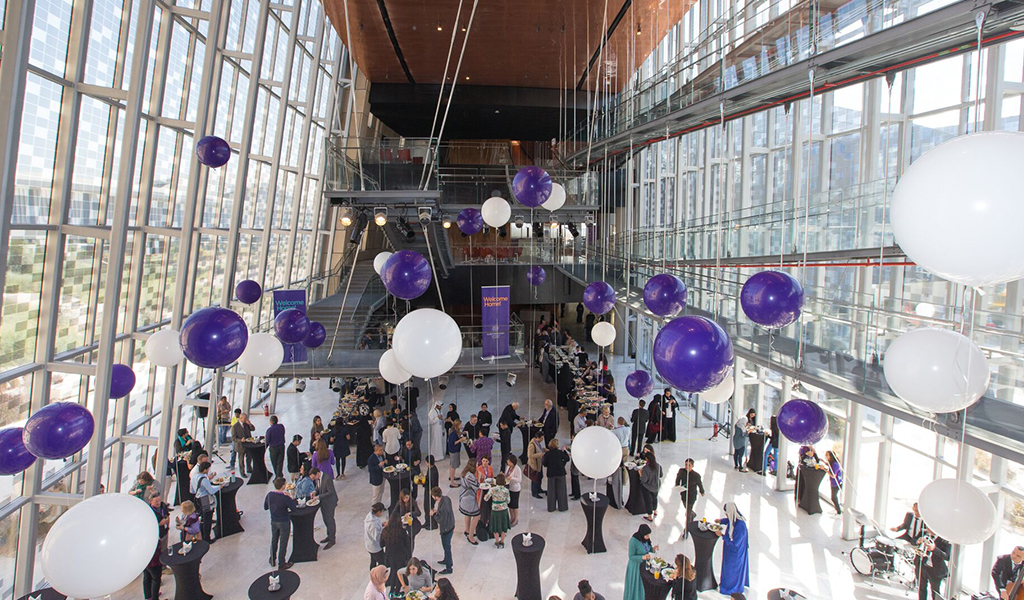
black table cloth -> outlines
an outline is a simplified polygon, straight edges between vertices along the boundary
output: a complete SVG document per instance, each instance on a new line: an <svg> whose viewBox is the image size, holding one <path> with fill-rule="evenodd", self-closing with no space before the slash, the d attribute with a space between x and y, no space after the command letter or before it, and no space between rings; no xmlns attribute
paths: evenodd
<svg viewBox="0 0 1024 600"><path fill-rule="evenodd" d="M66 600L67 596L52 588L48 587L49 588L43 588L32 592L27 595L20 598L17 600Z"/></svg>
<svg viewBox="0 0 1024 600"><path fill-rule="evenodd" d="M688 526L688 531L693 540L695 551L695 556L693 564L696 574L695 584L698 592L718 588L718 583L714 575L713 562L714 549L720 537L713 532L700 530L697 522L693 521Z"/></svg>
<svg viewBox="0 0 1024 600"><path fill-rule="evenodd" d="M298 589L301 581L299 575L289 570L283 570L281 571L272 571L261 576L252 583L248 591L248 596L250 600L286 600L292 596ZM279 577L280 589L274 592L269 592L269 578L272 576Z"/></svg>
<svg viewBox="0 0 1024 600"><path fill-rule="evenodd" d="M757 432L751 432L749 436L750 451L747 463L747 467L752 471L759 474L764 474L764 449L767 438L766 434Z"/></svg>
<svg viewBox="0 0 1024 600"><path fill-rule="evenodd" d="M629 494L625 503L625 507L631 515L648 515L646 503L644 499L642 485L638 469L627 469L629 485Z"/></svg>
<svg viewBox="0 0 1024 600"><path fill-rule="evenodd" d="M827 472L824 470L818 469L801 464L798 469L796 491L796 497L799 508L804 510L809 514L817 514L822 512L819 499L819 488L821 483Z"/></svg>
<svg viewBox="0 0 1024 600"><path fill-rule="evenodd" d="M290 516L292 527L292 553L288 561L293 563L317 561L319 547L314 538L314 531L315 517L319 509L319 505L299 508L291 511Z"/></svg>
<svg viewBox="0 0 1024 600"><path fill-rule="evenodd" d="M606 496L609 500L609 506L614 509L622 508L622 506L619 506L615 499L616 495L614 492L613 483L613 478L609 477L606 481Z"/></svg>
<svg viewBox="0 0 1024 600"><path fill-rule="evenodd" d="M539 566L545 545L545 539L538 534L532 533L532 544L528 547L523 545L524 534L518 534L512 538L512 546L517 568L517 583L515 597L519 600L542 600Z"/></svg>
<svg viewBox="0 0 1024 600"><path fill-rule="evenodd" d="M390 473L384 473L384 477L388 482L390 490L390 501L389 508L398 504L400 490L403 489L409 490L411 495L411 481L412 474L410 469L406 469L401 471L396 470Z"/></svg>
<svg viewBox="0 0 1024 600"><path fill-rule="evenodd" d="M169 547L167 551L161 553L161 563L172 568L175 580L175 593L174 600L208 600L213 597L202 589L200 578L200 562L209 549L209 544L201 540L192 543L191 551L184 555L177 553L183 547L180 542Z"/></svg>
<svg viewBox="0 0 1024 600"><path fill-rule="evenodd" d="M588 554L605 552L606 548L603 538L603 519L610 502L608 496L598 493L596 502L592 500L590 492L584 492L580 500L587 523L587 531L582 543Z"/></svg>
<svg viewBox="0 0 1024 600"><path fill-rule="evenodd" d="M424 493L423 503L424 523L423 528L427 530L433 530L439 528L435 517L431 513L434 507L435 503L430 493L429 488L425 488Z"/></svg>
<svg viewBox="0 0 1024 600"><path fill-rule="evenodd" d="M258 484L267 484L270 480L270 474L266 467L266 462L265 458L266 450L266 446L264 443L250 442L243 442L242 446L247 456L251 462L251 472L247 484L251 485Z"/></svg>
<svg viewBox="0 0 1024 600"><path fill-rule="evenodd" d="M671 581L667 581L662 577L655 578L654 572L653 574L646 565L642 565L640 569L641 580L644 591L645 600L665 600L670 592L672 586Z"/></svg>
<svg viewBox="0 0 1024 600"><path fill-rule="evenodd" d="M239 518L236 501L236 494L245 481L237 477L234 482L225 483L218 493L217 497L216 516L217 520L215 530L217 540L244 531Z"/></svg>
<svg viewBox="0 0 1024 600"><path fill-rule="evenodd" d="M176 506L187 500L196 503L195 497L190 490L190 471L187 461L183 460L178 460L174 463L176 482L176 495L174 505Z"/></svg>
<svg viewBox="0 0 1024 600"><path fill-rule="evenodd" d="M527 453L529 444L533 436L542 431L542 427L533 425L528 425L524 423L518 426L522 436L523 442L523 448L522 453L520 456L520 465L526 465L528 457Z"/></svg>

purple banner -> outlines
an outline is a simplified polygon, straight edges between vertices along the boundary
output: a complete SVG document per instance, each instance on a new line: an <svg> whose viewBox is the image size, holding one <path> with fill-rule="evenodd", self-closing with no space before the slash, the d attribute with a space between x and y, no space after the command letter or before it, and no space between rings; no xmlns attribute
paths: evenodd
<svg viewBox="0 0 1024 600"><path fill-rule="evenodd" d="M306 290L275 290L273 293L273 314L275 318L282 311L293 308L297 308L301 310L305 313L307 307ZM284 363L304 363L308 361L307 348L301 344L283 344L284 348Z"/></svg>
<svg viewBox="0 0 1024 600"><path fill-rule="evenodd" d="M502 358L510 356L509 347L510 325L510 286L481 286L482 300L481 320L482 326L482 358Z"/></svg>

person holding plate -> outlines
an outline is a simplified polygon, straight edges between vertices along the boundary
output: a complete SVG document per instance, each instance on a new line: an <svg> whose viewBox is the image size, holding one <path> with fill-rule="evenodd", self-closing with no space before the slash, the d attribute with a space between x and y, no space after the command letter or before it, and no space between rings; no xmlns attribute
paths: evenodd
<svg viewBox="0 0 1024 600"><path fill-rule="evenodd" d="M722 538L724 542L720 584L720 592L724 595L730 595L734 593L742 593L749 584L748 534L745 519L733 502L727 502L723 508L727 517L717 521L723 525L722 529L716 532Z"/></svg>
<svg viewBox="0 0 1024 600"><path fill-rule="evenodd" d="M653 552L657 551L658 547L653 545L650 539L651 529L646 523L641 525L629 540L628 553L628 561L625 579L625 586L622 598L626 600L645 600L645 594L642 582L640 569L644 567L644 563L653 557Z"/></svg>
<svg viewBox="0 0 1024 600"><path fill-rule="evenodd" d="M696 577L696 572L689 558L682 554L677 554L675 558L674 575L670 578L672 582L672 594L673 600L697 600L698 596L695 583Z"/></svg>

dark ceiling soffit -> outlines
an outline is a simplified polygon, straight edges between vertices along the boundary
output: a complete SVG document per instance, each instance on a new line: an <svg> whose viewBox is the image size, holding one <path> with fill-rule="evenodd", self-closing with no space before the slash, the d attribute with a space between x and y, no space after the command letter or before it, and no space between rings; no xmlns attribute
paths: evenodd
<svg viewBox="0 0 1024 600"><path fill-rule="evenodd" d="M502 106L545 107L573 110L570 93L554 88L532 88L509 86L477 86L459 85L455 90L453 106L467 105L472 106ZM371 84L369 96L370 103L411 104L435 104L440 91L440 84L423 84L383 83L379 82ZM575 111L589 111L592 106L592 94L588 93L575 103ZM452 94L450 84L445 84L444 98Z"/></svg>
<svg viewBox="0 0 1024 600"><path fill-rule="evenodd" d="M625 0L620 10L610 25L603 39L595 51L590 60L576 87L577 90L581 90L600 54L610 39L622 19L631 5L632 0Z"/></svg>
<svg viewBox="0 0 1024 600"><path fill-rule="evenodd" d="M394 30L385 4L385 0L377 0L377 4L384 24L386 28L394 50L396 55L409 82L409 83L416 84L401 49Z"/></svg>

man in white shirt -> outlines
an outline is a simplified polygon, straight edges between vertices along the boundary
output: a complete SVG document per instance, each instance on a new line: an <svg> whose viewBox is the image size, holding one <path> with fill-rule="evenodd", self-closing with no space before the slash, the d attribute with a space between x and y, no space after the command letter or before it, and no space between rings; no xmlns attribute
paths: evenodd
<svg viewBox="0 0 1024 600"><path fill-rule="evenodd" d="M383 431L382 436L384 443L385 452L389 457L393 457L399 453L401 449L401 432L399 428L396 424L391 424Z"/></svg>
<svg viewBox="0 0 1024 600"><path fill-rule="evenodd" d="M206 453L202 453L197 458L197 462L190 471L189 475L190 485L190 491L194 496L197 492L198 488L198 482L200 474L200 466L205 463L209 463L210 461L209 457ZM208 475L212 478L216 476L216 472L210 471Z"/></svg>
<svg viewBox="0 0 1024 600"><path fill-rule="evenodd" d="M625 459L628 455L629 451L630 429L625 419L620 416L617 420L617 426L612 431L620 442L622 453L622 458Z"/></svg>

